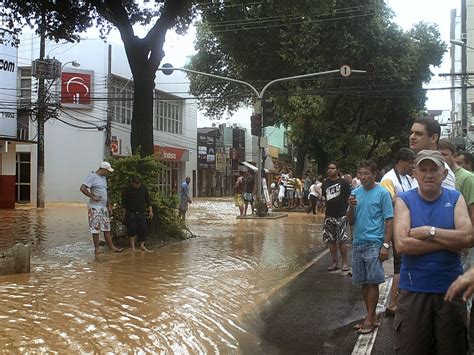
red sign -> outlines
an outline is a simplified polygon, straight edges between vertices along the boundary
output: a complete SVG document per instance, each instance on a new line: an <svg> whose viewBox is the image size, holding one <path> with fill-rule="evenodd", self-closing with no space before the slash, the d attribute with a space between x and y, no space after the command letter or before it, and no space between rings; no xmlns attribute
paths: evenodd
<svg viewBox="0 0 474 355"><path fill-rule="evenodd" d="M154 155L158 156L160 160L169 161L183 161L187 160L188 156L188 154L187 156L188 150L171 147L163 147L156 145L154 145Z"/></svg>
<svg viewBox="0 0 474 355"><path fill-rule="evenodd" d="M61 89L61 103L66 104L91 105L91 89L92 73L72 73L62 72Z"/></svg>

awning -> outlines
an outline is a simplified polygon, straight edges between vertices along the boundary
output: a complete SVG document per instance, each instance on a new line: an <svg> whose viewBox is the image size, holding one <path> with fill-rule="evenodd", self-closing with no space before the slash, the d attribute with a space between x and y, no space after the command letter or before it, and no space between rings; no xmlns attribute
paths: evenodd
<svg viewBox="0 0 474 355"><path fill-rule="evenodd" d="M241 164L254 171L257 171L258 170L256 166L252 165L252 164L245 161L241 162ZM264 169L265 173L268 173L269 171L268 169Z"/></svg>

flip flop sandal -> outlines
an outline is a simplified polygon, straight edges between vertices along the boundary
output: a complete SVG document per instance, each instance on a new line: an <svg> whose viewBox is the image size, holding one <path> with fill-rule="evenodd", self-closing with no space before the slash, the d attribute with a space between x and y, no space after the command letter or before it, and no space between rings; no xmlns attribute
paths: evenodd
<svg viewBox="0 0 474 355"><path fill-rule="evenodd" d="M369 325L363 324L361 328L358 330L358 334L371 334L376 329L375 325Z"/></svg>
<svg viewBox="0 0 474 355"><path fill-rule="evenodd" d="M333 271L338 270L338 267L333 265L333 266L328 267L327 270L328 271Z"/></svg>
<svg viewBox="0 0 474 355"><path fill-rule="evenodd" d="M343 272L347 272L351 270L350 269L349 267L343 267L342 270Z"/></svg>
<svg viewBox="0 0 474 355"><path fill-rule="evenodd" d="M356 330L360 330L364 325L363 321L362 323L359 323L353 326L353 329ZM375 322L373 326L376 328L380 326L380 322Z"/></svg>

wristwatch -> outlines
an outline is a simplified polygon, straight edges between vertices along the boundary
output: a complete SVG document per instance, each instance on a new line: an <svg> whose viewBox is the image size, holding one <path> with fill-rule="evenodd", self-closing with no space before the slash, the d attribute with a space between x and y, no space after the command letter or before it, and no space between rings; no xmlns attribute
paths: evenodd
<svg viewBox="0 0 474 355"><path fill-rule="evenodd" d="M390 244L388 243L383 243L383 247L386 249L390 249Z"/></svg>
<svg viewBox="0 0 474 355"><path fill-rule="evenodd" d="M430 229L428 238L429 240L433 240L436 234L436 229L433 225Z"/></svg>

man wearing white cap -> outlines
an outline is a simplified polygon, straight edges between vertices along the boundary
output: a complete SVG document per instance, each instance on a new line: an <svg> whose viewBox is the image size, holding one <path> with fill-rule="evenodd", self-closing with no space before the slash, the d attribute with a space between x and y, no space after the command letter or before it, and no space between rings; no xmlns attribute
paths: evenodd
<svg viewBox="0 0 474 355"><path fill-rule="evenodd" d="M397 310L394 321L395 351L401 354L466 354L468 349L466 319L466 307L459 296L447 302L443 299L450 285L463 271L461 264L460 252L471 245L472 228L465 201L458 191L442 187L443 181L448 173L443 158L437 150L422 150L416 155L414 175L418 182L418 188L399 193L395 206L394 232L396 248L402 256Z"/></svg>
<svg viewBox="0 0 474 355"><path fill-rule="evenodd" d="M96 254L101 252L99 246L99 234L101 230L104 234L104 237L108 246L112 251L119 252L123 251L123 248L117 248L113 243L112 239L109 212L111 209L111 205L108 199L107 186L107 182L106 177L109 172L113 172L114 170L109 163L105 161L99 164L99 169L88 176L80 188L81 192L90 199L88 203L88 216L89 228L92 235Z"/></svg>

